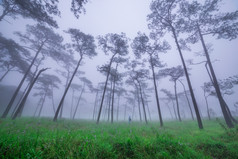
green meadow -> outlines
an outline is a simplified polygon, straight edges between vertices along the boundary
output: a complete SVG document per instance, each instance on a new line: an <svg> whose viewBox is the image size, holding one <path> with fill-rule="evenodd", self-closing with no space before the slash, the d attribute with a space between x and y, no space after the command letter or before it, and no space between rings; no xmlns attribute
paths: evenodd
<svg viewBox="0 0 238 159"><path fill-rule="evenodd" d="M185 121L181 122L173 121L166 121L163 128L159 127L159 122L152 122L146 125L145 123L133 122L130 124L126 122L121 122L112 124L103 122L97 125L94 121L78 120L73 121L69 120L61 120L54 122L50 119L44 118L40 119L30 118L22 118L17 120L5 119L0 119L0 158L48 158L46 159L55 158L106 159L115 159L137 158L141 159L172 158L170 159L179 158L227 158L234 159L238 158L238 127L231 129L227 129L222 119L209 121L204 119L204 129L199 131L196 121Z"/></svg>

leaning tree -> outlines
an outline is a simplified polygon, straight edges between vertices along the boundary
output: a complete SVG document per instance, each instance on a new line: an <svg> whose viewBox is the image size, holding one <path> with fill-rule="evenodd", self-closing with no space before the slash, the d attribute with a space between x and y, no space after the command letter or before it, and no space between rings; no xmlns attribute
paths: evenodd
<svg viewBox="0 0 238 159"><path fill-rule="evenodd" d="M177 83L178 79L182 77L183 75L184 77L184 72L182 68L182 66L178 65L180 66L169 68L167 68L159 71L158 76L166 77L168 76L170 77L170 81L174 82L175 100L176 99L177 110L179 121L181 121L181 118L180 113L178 100L177 87Z"/></svg>
<svg viewBox="0 0 238 159"><path fill-rule="evenodd" d="M159 36L159 37L164 35L168 32L171 32L178 50L179 55L181 59L184 71L188 85L190 92L191 97L193 102L194 108L196 114L198 125L200 129L203 129L203 126L196 100L193 90L188 71L185 62L182 52L182 49L185 48L185 44L183 40L179 40L179 36L182 32L183 31L183 27L187 25L188 24L183 21L183 16L181 16L178 12L178 8L183 0L153 0L150 6L151 12L148 16L149 25L149 29L153 30L152 31L152 35L155 36Z"/></svg>
<svg viewBox="0 0 238 159"><path fill-rule="evenodd" d="M99 122L100 118L105 94L109 77L112 64L116 56L126 56L128 53L128 40L125 34L124 33L118 34L108 33L110 34L108 34L104 36L100 36L98 37L99 43L99 45L106 55L112 54L111 58L110 59L109 64L105 65L107 66L107 72L106 79L103 92L100 106L97 119L97 125Z"/></svg>
<svg viewBox="0 0 238 159"><path fill-rule="evenodd" d="M161 111L159 101L157 86L156 84L155 67L159 67L160 68L165 66L159 61L159 57L158 54L161 53L165 52L170 48L169 44L165 41L164 40L161 44L157 39L152 42L150 40L148 36L139 32L137 36L138 37L135 37L132 44L132 48L136 57L140 59L143 54L145 54L149 57L146 60L149 62L151 70L152 70L152 74L154 86L156 100L157 106L160 121L160 125L162 128L163 124L163 123Z"/></svg>
<svg viewBox="0 0 238 159"><path fill-rule="evenodd" d="M32 25L27 25L26 34L23 34L19 32L16 33L24 43L28 44L27 48L29 48L32 52L36 53L35 54L30 64L25 72L23 77L20 82L11 99L4 112L2 116L2 119L6 117L14 102L16 97L22 86L26 78L29 74L31 69L34 65L38 58L40 54L43 56L50 56L53 60L58 60L59 54L62 49L62 44L63 38L57 34L51 29L41 24L36 24L38 25L30 26Z"/></svg>
<svg viewBox="0 0 238 159"><path fill-rule="evenodd" d="M227 126L231 128L234 127L231 116L229 114L228 106L223 98L220 90L219 85L209 54L206 44L205 39L205 35L211 35L216 37L219 39L225 39L232 40L237 38L238 32L238 11L231 12L221 13L220 8L221 4L221 0L206 0L203 4L196 1L190 2L185 1L181 4L179 13L184 17L181 23L186 24L181 31L192 34L188 37L188 41L194 43L200 41L203 48L212 78L213 83L220 105L224 118L226 122Z"/></svg>
<svg viewBox="0 0 238 159"><path fill-rule="evenodd" d="M97 54L95 50L96 49L96 45L94 43L94 37L88 34L86 34L77 29L70 29L66 32L71 35L72 44L69 45L70 49L72 49L73 52L77 52L79 55L79 57L78 62L74 71L66 88L58 106L53 120L56 121L58 117L59 112L61 108L66 95L71 84L74 78L83 59L86 57L92 58L92 57L97 55Z"/></svg>

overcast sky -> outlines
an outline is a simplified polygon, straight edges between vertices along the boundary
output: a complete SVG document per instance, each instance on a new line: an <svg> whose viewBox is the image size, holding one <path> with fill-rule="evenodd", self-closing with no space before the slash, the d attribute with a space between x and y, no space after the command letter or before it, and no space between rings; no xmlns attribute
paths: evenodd
<svg viewBox="0 0 238 159"><path fill-rule="evenodd" d="M62 0L59 5L59 9L61 12L61 18L56 18L60 28L56 31L63 35L66 40L70 38L62 31L71 28L76 28L88 34L90 34L96 37L99 35L104 35L108 33L118 33L125 32L127 36L131 39L135 37L138 31L144 32L149 34L149 29L148 31L146 17L150 12L149 5L151 1L149 0L92 0L85 5L86 14L82 14L79 19L75 18L70 10L70 1ZM210 58L220 60L214 63L214 68L219 79L227 78L229 76L238 74L237 66L238 56L238 40L229 41L225 40L216 40L210 37L206 37L205 40L209 43L213 44L213 51ZM105 80L105 77L95 70L97 66L104 64L108 61L108 57L104 56L104 53L98 49L98 56L91 60L86 60L84 66L79 67L79 70L85 71L88 78L93 81L94 85ZM204 100L201 94L202 92L200 87L204 81L209 81L207 74L206 74L204 65L200 65L196 66L191 66L192 69L191 74L191 78L195 92L196 97L198 97L198 102L200 107L204 107ZM12 33L15 31L23 31L26 24L32 23L32 20L26 20L19 18L15 21L10 18L5 21L0 23L0 32L4 34L7 37L14 38ZM169 35L166 40L172 45L172 49L167 54L161 55L161 59L169 65L167 66L174 66L181 65L181 61L178 55L178 53L174 45L174 41ZM200 62L206 58L195 56L195 52L201 51L201 46L198 44L192 47L194 49L190 52L183 52L186 60L193 58L195 62ZM238 9L238 0L224 0L222 8L225 11L233 11ZM159 82L159 89L166 87L172 91L173 91L173 84L167 81L163 80ZM4 84L14 84L18 83L19 79L15 78L13 73L8 78L3 81ZM232 106L237 95L237 94L231 98L233 99L228 98L228 103ZM156 110L155 105L151 105L152 109ZM151 98L154 104L154 93ZM181 85L178 90L182 91ZM161 92L159 96L164 96ZM10 78L14 80L9 80ZM157 115L156 111L155 115Z"/></svg>

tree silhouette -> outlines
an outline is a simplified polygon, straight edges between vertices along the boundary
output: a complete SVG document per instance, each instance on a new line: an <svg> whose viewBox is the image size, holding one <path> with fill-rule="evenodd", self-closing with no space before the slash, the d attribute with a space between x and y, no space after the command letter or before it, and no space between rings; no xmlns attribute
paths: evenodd
<svg viewBox="0 0 238 159"><path fill-rule="evenodd" d="M232 120L227 109L226 110L227 105L222 96L214 69L212 65L211 61L205 41L204 36L209 35L216 36L219 40L220 38L232 40L237 38L238 32L238 22L237 24L238 16L238 11L233 12L221 13L219 8L221 4L219 0L207 0L203 4L196 2L189 3L187 2L182 3L180 11L185 18L184 19L188 25L184 27L183 31L190 33L192 32L192 37L191 35L189 41L194 43L199 40L201 42L207 61L211 74L216 93L222 110L223 115L225 119L226 123L230 128L234 127ZM193 8L193 10L190 9Z"/></svg>
<svg viewBox="0 0 238 159"><path fill-rule="evenodd" d="M13 114L12 119L15 119L18 115L20 112L20 111L24 109L25 103L28 97L28 96L30 93L36 81L42 72L46 71L48 68L44 68L46 69L41 69L38 73L34 79L31 83L27 91L19 105L15 113Z"/></svg>
<svg viewBox="0 0 238 159"><path fill-rule="evenodd" d="M170 101L172 101L174 113L175 115L176 120L177 118L177 114L175 108L173 100L174 102L175 99L175 97L169 90L165 89L161 89L161 93L162 91L167 97Z"/></svg>
<svg viewBox="0 0 238 159"><path fill-rule="evenodd" d="M24 74L28 67L28 65L27 61L30 57L30 54L28 50L24 48L14 41L10 39L8 39L4 37L0 34L0 66L3 72L4 71L5 71L1 78L0 77L0 82L3 80L10 71L16 71Z"/></svg>
<svg viewBox="0 0 238 159"><path fill-rule="evenodd" d="M177 81L180 77L184 76L184 72L182 68L182 66L178 65L180 66L169 68L167 68L159 71L158 76L162 76L167 77L165 76L170 76L170 81L173 81L174 83L175 98L176 100L177 110L179 121L181 121L181 118L180 113L178 100L177 87Z"/></svg>
<svg viewBox="0 0 238 159"><path fill-rule="evenodd" d="M97 119L97 124L98 124L100 119L101 113L102 108L105 94L109 77L111 69L111 67L115 57L118 55L119 56L124 56L128 54L128 46L127 44L128 40L125 34L124 33L118 34L114 34L110 33L104 36L99 36L98 41L99 39L99 45L106 55L107 55L110 53L112 54L109 64L105 67L107 72L106 81L105 83L100 106Z"/></svg>
<svg viewBox="0 0 238 159"><path fill-rule="evenodd" d="M4 118L6 117L13 104L14 101L22 85L29 73L32 67L36 61L40 53L45 56L49 56L56 60L62 47L61 42L62 44L63 39L62 37L55 33L54 33L52 29L48 28L43 25L39 24L38 24L34 26L27 25L27 32L26 34L22 34L19 32L16 33L21 39L24 42L30 44L29 48L35 52L34 58L32 59L31 63L27 69L17 88L14 93L6 109L1 117Z"/></svg>
<svg viewBox="0 0 238 159"><path fill-rule="evenodd" d="M151 2L150 8L152 13L148 15L149 27L153 32L152 35L155 36L162 36L167 32L171 32L175 41L182 63L184 71L188 85L196 114L198 125L200 129L203 129L203 125L202 122L193 90L190 79L185 62L182 52L182 48L184 47L184 43L180 43L184 41L178 39L179 34L183 31L183 26L184 26L188 25L183 21L183 17L179 14L178 13L178 8L183 0L156 0Z"/></svg>
<svg viewBox="0 0 238 159"><path fill-rule="evenodd" d="M164 41L162 44L159 44L158 40L154 40L156 41L152 44L151 45L150 40L145 34L139 33L138 33L137 37L133 40L132 47L133 51L137 58L141 58L142 54L146 54L148 55L148 59L146 60L150 63L151 71L152 69L152 74L154 86L155 94L157 105L158 112L160 121L160 125L161 127L163 126L163 122L161 112L159 101L158 93L157 88L156 82L155 71L154 72L155 67L164 67L164 66L159 60L158 54L164 52L170 48L167 42Z"/></svg>
<svg viewBox="0 0 238 159"><path fill-rule="evenodd" d="M66 88L58 106L53 120L56 121L60 110L62 106L64 99L73 80L74 77L78 70L79 64L80 66L81 62L86 56L90 58L97 55L97 54L95 51L96 46L95 45L93 36L85 34L82 32L76 29L70 29L66 32L69 33L71 37L72 43L70 46L73 50L79 54L79 59L76 67Z"/></svg>

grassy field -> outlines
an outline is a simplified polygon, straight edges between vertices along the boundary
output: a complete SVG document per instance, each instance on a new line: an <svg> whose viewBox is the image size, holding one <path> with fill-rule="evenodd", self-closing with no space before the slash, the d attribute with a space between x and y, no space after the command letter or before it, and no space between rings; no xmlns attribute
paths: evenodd
<svg viewBox="0 0 238 159"><path fill-rule="evenodd" d="M0 158L60 158L86 158L90 159L97 158L106 158L110 159L115 158L121 159L126 158L139 158L143 159L150 158L154 159L157 158L193 158L225 158L238 159L238 127L231 129L226 129L222 120L204 121L204 130L199 130L195 121L183 121L182 123L173 121L164 123L164 128L160 128L157 122L148 124L134 123L130 124L121 122L113 124L105 123L101 123L97 126L95 122L85 121L77 121L63 120L53 123L51 119L44 119L22 118L13 121L9 119L0 120Z"/></svg>

